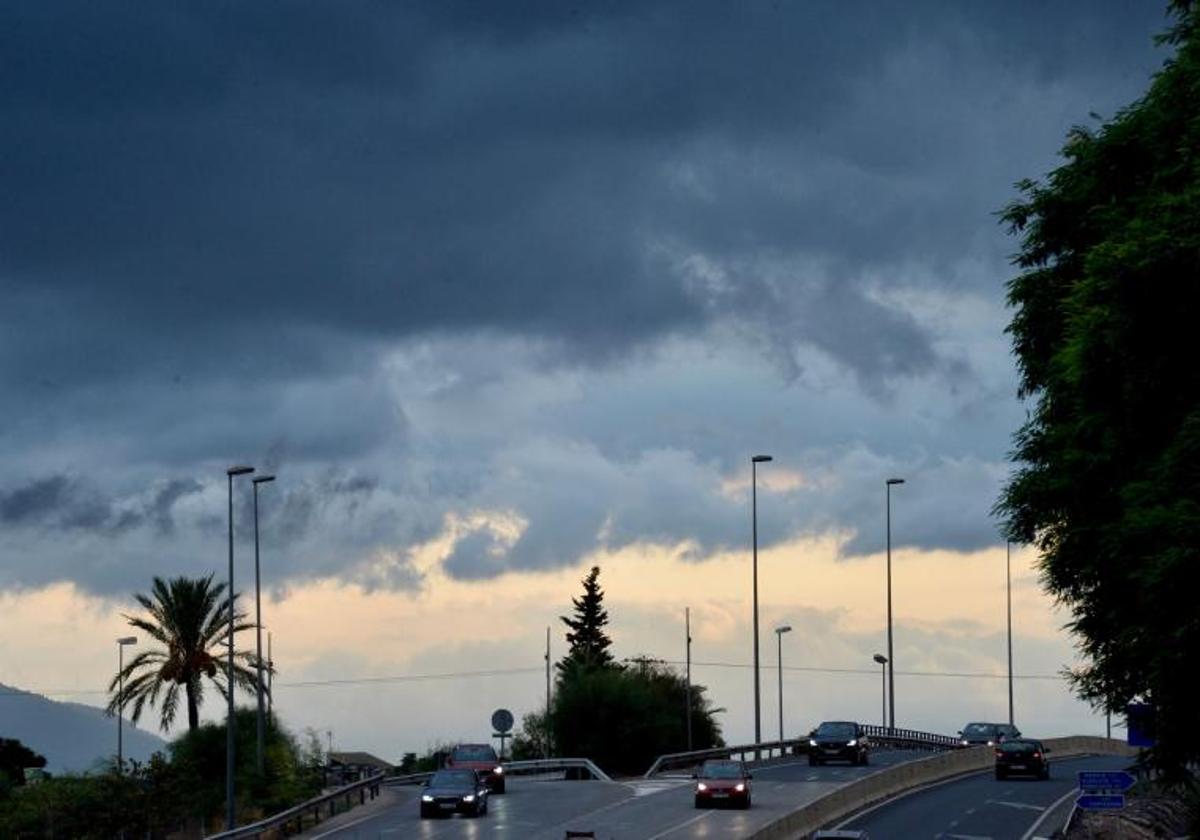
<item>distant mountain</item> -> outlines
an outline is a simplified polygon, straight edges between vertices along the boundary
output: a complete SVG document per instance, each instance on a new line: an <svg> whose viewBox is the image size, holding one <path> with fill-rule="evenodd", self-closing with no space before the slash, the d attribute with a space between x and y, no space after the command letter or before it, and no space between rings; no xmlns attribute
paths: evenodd
<svg viewBox="0 0 1200 840"><path fill-rule="evenodd" d="M103 709L78 703L52 701L45 697L0 684L0 737L17 739L47 759L47 770L53 773L88 771L98 763L115 758L117 734L117 718L107 716ZM126 720L124 725L123 750L126 759L147 760L155 751L165 751L166 742L157 736L136 728Z"/></svg>

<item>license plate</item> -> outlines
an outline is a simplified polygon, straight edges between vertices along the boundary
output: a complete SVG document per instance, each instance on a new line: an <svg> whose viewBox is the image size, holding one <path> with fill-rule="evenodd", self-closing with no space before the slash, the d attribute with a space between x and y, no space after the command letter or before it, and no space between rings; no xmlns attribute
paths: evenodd
<svg viewBox="0 0 1200 840"><path fill-rule="evenodd" d="M444 810L452 810L457 806L453 803L442 803L438 806Z"/></svg>
<svg viewBox="0 0 1200 840"><path fill-rule="evenodd" d="M713 798L726 798L730 794L723 792L715 792L711 794Z"/></svg>
<svg viewBox="0 0 1200 840"><path fill-rule="evenodd" d="M1009 764L1010 769L1019 770L1027 769L1024 764L1015 763L1010 765Z"/></svg>

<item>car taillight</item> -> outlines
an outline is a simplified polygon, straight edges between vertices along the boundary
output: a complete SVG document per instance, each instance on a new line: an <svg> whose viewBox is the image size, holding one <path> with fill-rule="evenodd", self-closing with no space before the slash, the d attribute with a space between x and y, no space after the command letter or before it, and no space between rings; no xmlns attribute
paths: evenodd
<svg viewBox="0 0 1200 840"><path fill-rule="evenodd" d="M995 750L995 755L997 758L1001 757L1003 753L1002 752L1001 750Z"/></svg>

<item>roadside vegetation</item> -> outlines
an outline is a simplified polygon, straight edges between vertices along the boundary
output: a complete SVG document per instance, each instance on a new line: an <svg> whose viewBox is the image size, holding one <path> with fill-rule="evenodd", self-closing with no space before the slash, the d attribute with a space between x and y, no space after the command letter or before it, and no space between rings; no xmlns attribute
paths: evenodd
<svg viewBox="0 0 1200 840"><path fill-rule="evenodd" d="M1165 786L1196 791L1195 769L1200 759L1200 710L1194 678L1200 664L1200 379L1195 337L1200 318L1200 5L1190 0L1170 2L1174 26L1162 39L1176 48L1144 96L1106 122L1072 130L1062 151L1065 162L1042 182L1019 183L1023 196L1001 214L1022 241L1015 262L1021 273L1009 283L1009 302L1015 311L1009 328L1031 414L1015 437L1016 472L998 504L1011 540L1037 546L1043 586L1071 613L1070 627L1087 662L1070 673L1078 695L1119 716L1134 702L1150 708L1145 724L1155 742L1145 758Z"/></svg>
<svg viewBox="0 0 1200 840"><path fill-rule="evenodd" d="M606 629L610 619L603 603L604 593L599 583L600 568L594 566L583 580L583 594L573 600L573 614L560 618L567 627L568 652L558 664L550 710L526 714L513 745L513 758L536 758L548 755L590 758L609 773L631 774L644 772L658 755L687 749L687 689L684 677L666 665L647 658L634 658L627 665L615 661L610 651L611 641ZM692 748L701 749L723 745L720 728L703 686L691 686Z"/></svg>
<svg viewBox="0 0 1200 840"><path fill-rule="evenodd" d="M170 742L166 754L156 753L147 763L127 762L122 774L112 765L102 772L53 776L34 783L0 785L0 837L61 838L113 838L123 833L130 837L201 836L224 826L226 731L224 725L206 723ZM323 756L315 735L302 745L272 717L267 720L265 774L259 778L255 766L256 710L239 708L236 715L237 759L236 776L239 822L246 822L282 810L317 794L321 789Z"/></svg>

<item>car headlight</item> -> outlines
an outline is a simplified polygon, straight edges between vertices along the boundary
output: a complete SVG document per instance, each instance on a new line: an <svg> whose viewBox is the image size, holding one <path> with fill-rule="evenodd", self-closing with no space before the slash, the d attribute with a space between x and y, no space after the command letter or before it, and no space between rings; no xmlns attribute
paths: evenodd
<svg viewBox="0 0 1200 840"><path fill-rule="evenodd" d="M699 791L703 791L707 790L707 787L705 783L701 782L697 784L697 790Z"/></svg>
<svg viewBox="0 0 1200 840"><path fill-rule="evenodd" d="M968 741L966 739L962 739L960 742L961 745L966 746L968 745Z"/></svg>
<svg viewBox="0 0 1200 840"><path fill-rule="evenodd" d="M848 748L849 747L853 747L857 745L857 739L850 739L847 743Z"/></svg>
<svg viewBox="0 0 1200 840"><path fill-rule="evenodd" d="M818 745L816 740L814 739L809 739L809 743L808 741L810 747L817 747Z"/></svg>
<svg viewBox="0 0 1200 840"><path fill-rule="evenodd" d="M469 794L463 797L463 801L469 803L475 801L475 797L473 794Z"/></svg>
<svg viewBox="0 0 1200 840"><path fill-rule="evenodd" d="M493 773L497 775L502 775L504 771L502 767L498 766L494 768Z"/></svg>
<svg viewBox="0 0 1200 840"><path fill-rule="evenodd" d="M743 792L745 789L745 784L743 783L738 783L735 787L735 791L739 792Z"/></svg>
<svg viewBox="0 0 1200 840"><path fill-rule="evenodd" d="M987 746L991 747L995 745L995 741L989 739L987 742Z"/></svg>
<svg viewBox="0 0 1200 840"><path fill-rule="evenodd" d="M430 803L434 801L434 799L431 795L423 794L421 798L422 802Z"/></svg>

